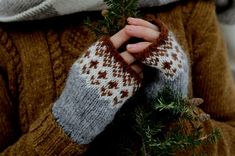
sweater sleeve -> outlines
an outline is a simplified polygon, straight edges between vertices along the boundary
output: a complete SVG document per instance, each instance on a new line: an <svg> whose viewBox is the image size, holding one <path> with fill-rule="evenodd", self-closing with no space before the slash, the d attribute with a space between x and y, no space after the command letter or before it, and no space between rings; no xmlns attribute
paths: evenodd
<svg viewBox="0 0 235 156"><path fill-rule="evenodd" d="M81 155L86 151L87 147L87 145L79 145L73 142L63 131L58 125L55 121L50 109L47 109L41 116L41 117L36 120L30 127L30 130L26 133L21 136L20 137L16 142L7 148L1 153L0 154L2 156L8 156L17 155L28 156L49 155Z"/></svg>
<svg viewBox="0 0 235 156"><path fill-rule="evenodd" d="M13 61L10 54L0 45L0 115L1 113L0 122L0 156L7 156L20 155L24 156L45 155L80 155L86 151L87 145L79 145L75 143L66 135L61 127L57 123L54 119L51 108L53 106L49 106L44 112L30 127L29 131L24 134L20 134L20 129L18 124L17 113L17 103L16 96L17 98L16 90L17 86L16 85L15 70Z"/></svg>
<svg viewBox="0 0 235 156"><path fill-rule="evenodd" d="M235 151L235 87L231 72L228 63L226 48L221 34L219 28L215 12L214 2L212 1L198 1L194 8L187 26L188 31L191 37L193 51L191 56L192 58L192 71L193 91L194 97L200 97L204 99L204 104L200 106L202 110L210 115L212 119L204 124L204 130L207 131L212 128L216 128L220 129L221 134L221 138L216 145L210 145L214 147L205 149L209 155L233 155Z"/></svg>

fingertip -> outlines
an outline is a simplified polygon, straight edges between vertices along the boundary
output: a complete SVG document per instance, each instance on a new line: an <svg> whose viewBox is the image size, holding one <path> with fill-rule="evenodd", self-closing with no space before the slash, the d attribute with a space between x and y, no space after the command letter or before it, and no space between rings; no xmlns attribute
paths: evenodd
<svg viewBox="0 0 235 156"><path fill-rule="evenodd" d="M128 44L126 47L128 51L131 51L134 47L134 45Z"/></svg>
<svg viewBox="0 0 235 156"><path fill-rule="evenodd" d="M135 19L136 18L130 17L129 18L128 16L127 21L131 21Z"/></svg>
<svg viewBox="0 0 235 156"><path fill-rule="evenodd" d="M133 34L136 34L133 32L135 32L134 28L135 29L132 25L126 25L124 29L125 32L128 36L133 37Z"/></svg>
<svg viewBox="0 0 235 156"><path fill-rule="evenodd" d="M127 23L131 25L131 24L135 24L130 20L128 20Z"/></svg>
<svg viewBox="0 0 235 156"><path fill-rule="evenodd" d="M133 25L137 25L147 27L157 31L159 31L159 27L156 25L155 25L148 21L140 18L137 18L129 17L127 20L129 24Z"/></svg>
<svg viewBox="0 0 235 156"><path fill-rule="evenodd" d="M131 53L136 53L140 51L141 50L138 46L138 44L128 44L126 47L127 51Z"/></svg>
<svg viewBox="0 0 235 156"><path fill-rule="evenodd" d="M133 30L133 27L130 25L126 25L125 28L126 31L129 32Z"/></svg>
<svg viewBox="0 0 235 156"><path fill-rule="evenodd" d="M137 22L136 18L130 17L129 16L127 20L128 24L133 25L138 25L138 20Z"/></svg>

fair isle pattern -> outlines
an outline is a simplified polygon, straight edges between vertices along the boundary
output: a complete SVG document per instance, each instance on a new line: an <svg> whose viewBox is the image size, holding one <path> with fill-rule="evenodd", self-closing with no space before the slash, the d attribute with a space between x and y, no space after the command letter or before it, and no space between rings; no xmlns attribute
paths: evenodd
<svg viewBox="0 0 235 156"><path fill-rule="evenodd" d="M179 73L183 72L183 64L186 64L187 62L186 57L183 50L177 42L172 32L169 32L167 39L163 42L165 43L161 45L157 47L156 46L156 50L152 52L142 61L143 63L155 68L156 68L163 72L165 77L168 79L173 81L179 74Z"/></svg>
<svg viewBox="0 0 235 156"><path fill-rule="evenodd" d="M93 88L98 91L101 99L107 100L111 101L111 106L119 107L140 88L140 84L137 79L124 69L122 64L118 61L107 46L102 41L98 41L90 47L87 51L75 64L78 68L81 75L86 81L87 85L84 87L89 87Z"/></svg>

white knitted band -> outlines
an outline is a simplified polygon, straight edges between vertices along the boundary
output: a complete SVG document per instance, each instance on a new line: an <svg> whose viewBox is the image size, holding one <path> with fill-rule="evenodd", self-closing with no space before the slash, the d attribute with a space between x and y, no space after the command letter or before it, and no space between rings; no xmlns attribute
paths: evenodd
<svg viewBox="0 0 235 156"><path fill-rule="evenodd" d="M103 41L98 41L88 49L86 53L77 61L73 64L76 65L80 72L82 77L86 80L87 87L92 88L100 93L100 99L110 101L111 106L115 106L119 107L129 98L140 88L140 82L130 73L123 68L123 66L111 52L105 44L103 44Z"/></svg>
<svg viewBox="0 0 235 156"><path fill-rule="evenodd" d="M187 64L187 59L185 55L183 50L176 40L172 32L169 32L169 33L166 40L164 42L164 44L163 44L158 47L146 57L143 61L143 63L158 69L164 74L165 78L173 81L182 71L183 73L183 64Z"/></svg>

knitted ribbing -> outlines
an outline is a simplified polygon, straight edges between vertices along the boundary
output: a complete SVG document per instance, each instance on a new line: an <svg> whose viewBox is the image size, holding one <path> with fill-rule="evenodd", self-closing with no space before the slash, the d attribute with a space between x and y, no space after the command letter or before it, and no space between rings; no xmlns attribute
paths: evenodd
<svg viewBox="0 0 235 156"><path fill-rule="evenodd" d="M228 65L228 58L224 56L223 50L225 49L225 44L215 35L219 34L214 34L216 39L208 41L211 37L209 32L220 32L218 23L212 21L217 21L214 6L210 5L204 5L208 2L201 1L196 4L196 7L200 10L205 10L203 11L194 11L191 18L204 17L200 20L188 22L187 27L189 29L200 30L198 29L205 28L197 33L191 32L194 38L193 43L193 63L192 67L193 81L196 85L197 84L194 88L194 96L204 98L204 104L200 106L205 112L210 114L212 118L223 120L227 120L232 117L233 112L233 101L227 101L230 108L227 105L226 107L221 105L223 102L225 97L229 97L229 93L235 92L233 86L225 91L222 91L223 86L228 86L233 84L231 73L227 67ZM217 82L219 78L225 80L231 84L227 84L224 82ZM223 73L217 72L214 71L217 67L219 71L223 71ZM194 40L198 38L203 38L203 40ZM200 49L200 45L204 47L204 49ZM212 51L210 57L208 51ZM215 81L218 86L214 86ZM216 110L221 110L220 112L214 111ZM210 46L209 44L213 45L215 46ZM209 96L213 94L215 96ZM228 112L225 115L224 112ZM214 16L207 16L212 15ZM207 59L207 61L204 60Z"/></svg>
<svg viewBox="0 0 235 156"><path fill-rule="evenodd" d="M200 9L198 10L205 9L205 11L200 11L202 12L198 11L199 12L193 11L191 14L189 18L190 19L195 18L193 19L200 17L201 19L202 20L192 21L190 20L186 25L187 28L191 26L192 24L194 27L198 27L198 29L202 27L205 28L209 27L208 26L207 24L213 20L211 17L212 16L205 16L208 14L212 15L215 10L214 9L212 13L212 11L209 7L208 9L208 5L205 5L205 3L210 3L209 1L207 2L200 1L193 7L196 7ZM207 32L206 31L205 29L203 29L205 32L202 33L202 34ZM197 58L196 56L195 60Z"/></svg>
<svg viewBox="0 0 235 156"><path fill-rule="evenodd" d="M55 155L55 149L57 151L56 155L62 155L60 156L67 155L78 155L78 156L85 151L86 147L86 145L82 145L78 147L77 147L75 143L70 140L63 132L63 131L58 125L55 121L53 115L49 112L51 111L51 107L49 107L38 120L38 121L31 126L29 132L33 139L32 141L33 145L33 146L37 147L35 149L39 155Z"/></svg>

